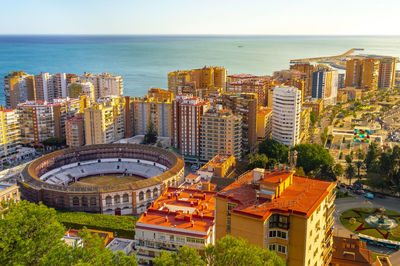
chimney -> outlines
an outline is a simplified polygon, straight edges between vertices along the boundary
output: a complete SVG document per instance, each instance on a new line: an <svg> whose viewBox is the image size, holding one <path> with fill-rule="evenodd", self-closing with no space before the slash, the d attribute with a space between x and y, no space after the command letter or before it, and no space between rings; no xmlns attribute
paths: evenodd
<svg viewBox="0 0 400 266"><path fill-rule="evenodd" d="M253 183L257 183L259 181L263 178L265 169L260 168L257 168L253 169Z"/></svg>

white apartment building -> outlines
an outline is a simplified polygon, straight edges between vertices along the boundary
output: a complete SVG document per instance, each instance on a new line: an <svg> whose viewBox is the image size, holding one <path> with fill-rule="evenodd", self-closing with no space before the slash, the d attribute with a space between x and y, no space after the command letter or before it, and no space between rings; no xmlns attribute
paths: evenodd
<svg viewBox="0 0 400 266"><path fill-rule="evenodd" d="M97 74L85 73L81 77L82 80L86 80L92 83L94 87L94 94L96 100L102 97L113 96L123 96L123 81L121 76L117 76L107 73Z"/></svg>
<svg viewBox="0 0 400 266"><path fill-rule="evenodd" d="M301 91L294 87L275 87L273 94L272 134L272 138L277 141L285 145L290 146L294 146L299 142L300 130L301 97Z"/></svg>

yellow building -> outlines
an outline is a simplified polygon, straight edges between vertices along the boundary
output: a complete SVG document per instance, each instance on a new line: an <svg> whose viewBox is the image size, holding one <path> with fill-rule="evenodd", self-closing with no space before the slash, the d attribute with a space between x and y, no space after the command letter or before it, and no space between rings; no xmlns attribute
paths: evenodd
<svg viewBox="0 0 400 266"><path fill-rule="evenodd" d="M72 98L78 98L82 95L86 95L90 101L90 103L94 103L95 99L95 92L94 87L92 83L87 81L77 81L75 82L70 84L68 89L69 91L69 97Z"/></svg>
<svg viewBox="0 0 400 266"><path fill-rule="evenodd" d="M200 129L200 159L203 161L208 161L218 154L227 155L234 155L235 158L241 158L242 148L241 150L242 138L242 128L241 130L242 120L241 116L234 115L231 110L225 109L210 109L201 116Z"/></svg>
<svg viewBox="0 0 400 266"><path fill-rule="evenodd" d="M21 138L18 110L14 109L6 109L2 106L0 106L0 121L1 125L0 130L0 159L3 163L10 159L10 155L11 156L17 153L17 148L20 144Z"/></svg>
<svg viewBox="0 0 400 266"><path fill-rule="evenodd" d="M205 97L210 94L213 93L224 91L226 90L227 74L227 70L222 67L209 67L205 66L200 69L187 70L179 71L172 72L168 74L168 87L169 91L177 95L184 93L188 93L194 96Z"/></svg>
<svg viewBox="0 0 400 266"><path fill-rule="evenodd" d="M272 130L272 109L271 109L264 107L259 107L257 111L257 122L256 120L257 128L257 143L260 143L271 136Z"/></svg>
<svg viewBox="0 0 400 266"><path fill-rule="evenodd" d="M125 108L126 102L126 97L115 97L110 97L100 98L96 104L84 110L84 121L85 141L87 145L110 143L123 138L125 136L126 116Z"/></svg>
<svg viewBox="0 0 400 266"><path fill-rule="evenodd" d="M222 155L218 154L197 171L197 174L204 178L208 180L212 177L225 177L234 169L236 165L236 161L234 156L232 155Z"/></svg>
<svg viewBox="0 0 400 266"><path fill-rule="evenodd" d="M281 170L268 171L257 168L244 174L236 181L221 191L216 196L216 238L219 239L228 234L246 239L252 244L265 248L276 251L278 255L285 259L288 265L328 265L332 255L332 231L335 193L334 191L335 183L296 176L291 171Z"/></svg>
<svg viewBox="0 0 400 266"><path fill-rule="evenodd" d="M171 137L172 127L172 93L167 97L161 96L159 95L155 97L150 96L152 90L149 91L150 94L143 98L137 97L132 98L131 103L132 107L133 127L134 131L134 135L145 135L151 121L156 128L158 132L158 136L163 137Z"/></svg>
<svg viewBox="0 0 400 266"><path fill-rule="evenodd" d="M151 88L148 92L148 97L150 97L158 99L160 101L170 101L174 100L174 93L170 92L171 91L164 90L160 88Z"/></svg>
<svg viewBox="0 0 400 266"><path fill-rule="evenodd" d="M29 100L30 101L35 100L35 93L34 76L26 74L22 71L17 71L9 73L4 78L4 91L6 100L6 104L7 108L16 108L19 103L23 103Z"/></svg>
<svg viewBox="0 0 400 266"><path fill-rule="evenodd" d="M322 99L315 99L317 100L308 101L303 103L302 106L303 107L308 107L312 108L312 111L314 111L318 117L321 113L322 113L324 105L324 100Z"/></svg>
<svg viewBox="0 0 400 266"><path fill-rule="evenodd" d="M20 200L20 195L19 188L16 184L4 183L0 183L0 202L6 202L12 200L15 202L19 202ZM0 208L1 210L1 205Z"/></svg>

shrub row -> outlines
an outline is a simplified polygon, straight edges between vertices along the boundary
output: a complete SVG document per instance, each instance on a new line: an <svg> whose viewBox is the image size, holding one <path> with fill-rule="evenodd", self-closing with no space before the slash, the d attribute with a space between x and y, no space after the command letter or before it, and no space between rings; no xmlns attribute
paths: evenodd
<svg viewBox="0 0 400 266"><path fill-rule="evenodd" d="M96 214L80 212L73 212L57 211L57 219L67 228L80 229L86 227L89 229L99 230L113 232L116 237L134 239L135 229L137 218L132 216L118 216L102 214Z"/></svg>

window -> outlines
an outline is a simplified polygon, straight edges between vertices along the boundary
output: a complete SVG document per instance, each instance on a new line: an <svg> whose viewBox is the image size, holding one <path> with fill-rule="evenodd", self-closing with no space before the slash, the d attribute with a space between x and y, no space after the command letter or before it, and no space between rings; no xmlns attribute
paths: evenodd
<svg viewBox="0 0 400 266"><path fill-rule="evenodd" d="M112 197L111 196L107 196L106 199L106 205L111 205L112 203Z"/></svg>
<svg viewBox="0 0 400 266"><path fill-rule="evenodd" d="M158 190L159 189L155 188L153 190L153 196L154 198L158 196Z"/></svg>
<svg viewBox="0 0 400 266"><path fill-rule="evenodd" d="M120 197L121 196L118 195L114 196L114 203L120 203Z"/></svg>
<svg viewBox="0 0 400 266"><path fill-rule="evenodd" d="M140 202L142 200L144 200L144 193L142 190L139 194L139 198Z"/></svg>
<svg viewBox="0 0 400 266"><path fill-rule="evenodd" d="M276 238L274 237L285 239L289 238L288 237L287 232L278 230L270 230L269 233L269 237L272 238Z"/></svg>
<svg viewBox="0 0 400 266"><path fill-rule="evenodd" d="M228 203L227 206L227 225L226 230L229 235L231 231L231 214L230 212L236 205L232 203Z"/></svg>
<svg viewBox="0 0 400 266"><path fill-rule="evenodd" d="M79 198L78 197L74 197L73 200L73 205L75 206L79 206Z"/></svg>
<svg viewBox="0 0 400 266"><path fill-rule="evenodd" d="M129 202L129 195L128 194L124 194L123 197L123 202Z"/></svg>
<svg viewBox="0 0 400 266"><path fill-rule="evenodd" d="M185 237L177 236L176 237L176 241L178 242L185 243Z"/></svg>
<svg viewBox="0 0 400 266"><path fill-rule="evenodd" d="M276 228L289 229L289 217L284 215L274 214L269 218L269 227L272 228Z"/></svg>
<svg viewBox="0 0 400 266"><path fill-rule="evenodd" d="M277 251L281 253L286 254L286 246L280 245L278 245L278 250Z"/></svg>
<svg viewBox="0 0 400 266"><path fill-rule="evenodd" d="M82 206L88 206L88 201L86 197L82 197Z"/></svg>
<svg viewBox="0 0 400 266"><path fill-rule="evenodd" d="M270 246L269 244L269 248L271 251L275 251L276 249L276 245L275 244L271 244Z"/></svg>
<svg viewBox="0 0 400 266"><path fill-rule="evenodd" d="M149 188L146 192L146 199L151 199L151 192Z"/></svg>
<svg viewBox="0 0 400 266"><path fill-rule="evenodd" d="M170 235L170 241L174 241L175 240L174 235Z"/></svg>
<svg viewBox="0 0 400 266"><path fill-rule="evenodd" d="M98 203L96 203L96 198L95 197L91 197L90 201L90 205L93 206L94 206Z"/></svg>

